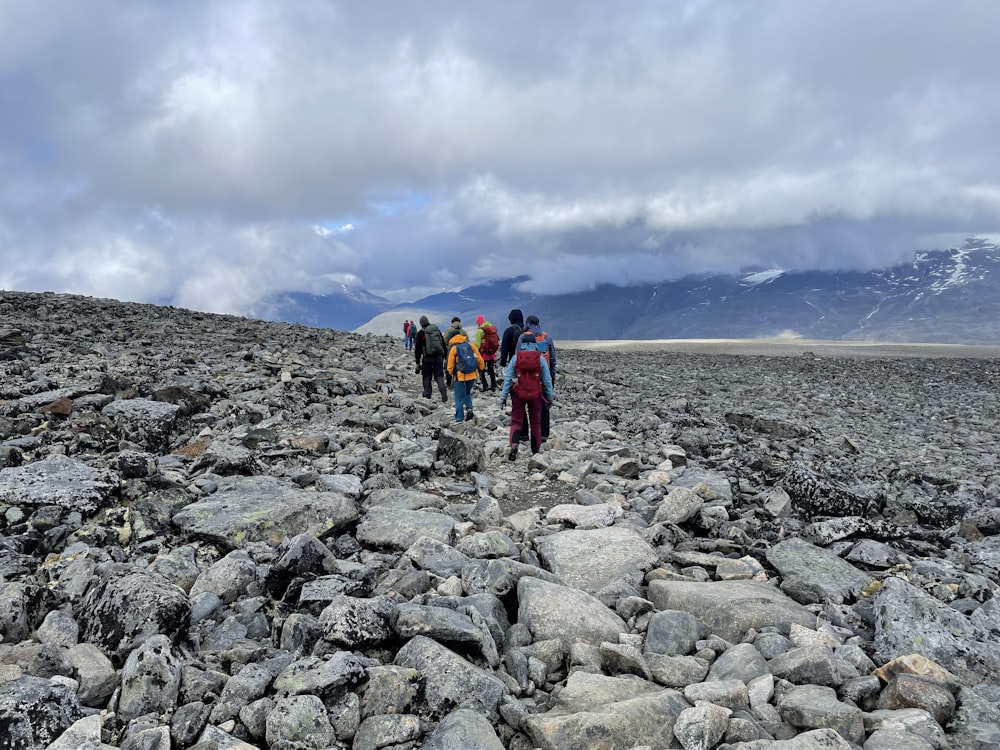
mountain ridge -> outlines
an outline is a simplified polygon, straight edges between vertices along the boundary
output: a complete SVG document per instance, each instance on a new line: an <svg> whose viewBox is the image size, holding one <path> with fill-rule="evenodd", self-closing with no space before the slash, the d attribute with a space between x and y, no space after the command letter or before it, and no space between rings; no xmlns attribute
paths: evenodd
<svg viewBox="0 0 1000 750"><path fill-rule="evenodd" d="M539 316L545 328L562 339L798 338L855 341L1000 344L1000 246L984 239L970 238L959 248L916 251L911 261L884 268L834 271L761 269L735 274L692 275L673 280L624 287L602 284L590 290L554 295L536 295L520 289L527 276L496 280L399 304L371 296L350 307L342 300L323 312L320 298L311 307L308 300L297 297L298 310L280 312L279 320L375 333L401 335L402 321L425 315L443 327L456 315L469 327L480 313L503 329L513 308Z"/></svg>

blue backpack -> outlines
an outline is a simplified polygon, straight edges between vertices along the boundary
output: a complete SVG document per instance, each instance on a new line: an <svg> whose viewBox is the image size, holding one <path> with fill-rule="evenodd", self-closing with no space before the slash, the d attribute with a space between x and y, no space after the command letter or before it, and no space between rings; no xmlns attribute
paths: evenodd
<svg viewBox="0 0 1000 750"><path fill-rule="evenodd" d="M467 340L456 344L456 367L458 371L466 374L470 373L477 372L479 368L478 361L472 346Z"/></svg>

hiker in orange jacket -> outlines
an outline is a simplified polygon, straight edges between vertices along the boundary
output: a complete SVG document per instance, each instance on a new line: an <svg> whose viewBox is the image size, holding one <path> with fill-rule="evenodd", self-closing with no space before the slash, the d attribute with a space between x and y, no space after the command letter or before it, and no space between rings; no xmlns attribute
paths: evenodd
<svg viewBox="0 0 1000 750"><path fill-rule="evenodd" d="M446 370L452 376L455 407L455 422L472 421L475 417L473 410L472 393L480 372L485 366L483 358L476 346L470 341L467 333L461 327L448 340L449 351Z"/></svg>

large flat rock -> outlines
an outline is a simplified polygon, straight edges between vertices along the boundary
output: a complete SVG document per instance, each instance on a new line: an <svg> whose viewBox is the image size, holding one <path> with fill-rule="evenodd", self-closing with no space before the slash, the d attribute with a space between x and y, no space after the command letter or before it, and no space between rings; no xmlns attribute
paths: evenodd
<svg viewBox="0 0 1000 750"><path fill-rule="evenodd" d="M700 582L655 580L649 584L649 598L658 610L681 610L695 615L712 631L733 642L740 642L747 630L774 627L787 634L794 623L810 628L816 628L816 615L774 587L753 581L728 581Z"/></svg>
<svg viewBox="0 0 1000 750"><path fill-rule="evenodd" d="M0 470L0 504L29 506L58 505L68 510L74 510L87 514L112 503L120 481L116 472L95 468L65 455L54 455L26 465Z"/></svg>
<svg viewBox="0 0 1000 750"><path fill-rule="evenodd" d="M357 520L359 515L356 503L350 498L331 492L314 492L301 489L294 484L284 483L273 477L239 477L228 480L210 497L185 507L173 516L173 522L189 536L207 539L231 550L259 540L275 547L287 538L306 533L319 537L326 536Z"/></svg>

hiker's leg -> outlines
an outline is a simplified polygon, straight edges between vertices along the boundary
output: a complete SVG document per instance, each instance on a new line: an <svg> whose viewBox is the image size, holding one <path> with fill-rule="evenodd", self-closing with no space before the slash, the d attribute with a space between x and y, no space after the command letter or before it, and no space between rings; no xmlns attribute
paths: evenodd
<svg viewBox="0 0 1000 750"><path fill-rule="evenodd" d="M465 401L462 391L463 385L461 382L456 380L453 387L454 413L454 421L459 422L464 421Z"/></svg>
<svg viewBox="0 0 1000 750"><path fill-rule="evenodd" d="M472 396L477 380L473 378L461 383L463 387L462 393L464 405L467 416L469 412L473 412L473 401Z"/></svg>
<svg viewBox="0 0 1000 750"><path fill-rule="evenodd" d="M443 357L435 357L432 361L434 379L437 385L443 402L447 402L447 388L445 382L443 368Z"/></svg>
<svg viewBox="0 0 1000 750"><path fill-rule="evenodd" d="M540 429L540 434L543 439L548 439L550 428L550 404L542 399L541 402Z"/></svg>
<svg viewBox="0 0 1000 750"><path fill-rule="evenodd" d="M422 391L422 396L426 398L430 398L432 394L432 383L433 375L431 363L427 357L425 357L422 363L422 370L421 368L423 390Z"/></svg>
<svg viewBox="0 0 1000 750"><path fill-rule="evenodd" d="M532 453L536 453L540 450L541 440L541 411L542 401L540 397L528 402L527 406L529 415L530 427L530 443Z"/></svg>
<svg viewBox="0 0 1000 750"><path fill-rule="evenodd" d="M527 429L524 420L524 407L523 403L517 396L512 394L512 407L510 429L509 442L513 445L519 442L522 434L522 430Z"/></svg>

